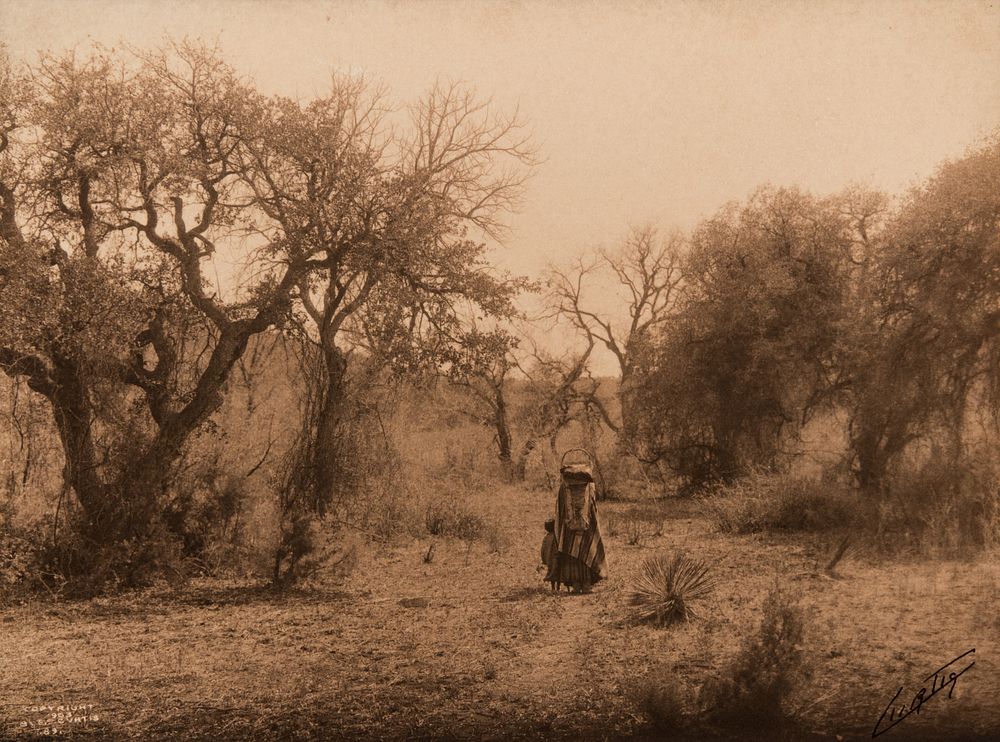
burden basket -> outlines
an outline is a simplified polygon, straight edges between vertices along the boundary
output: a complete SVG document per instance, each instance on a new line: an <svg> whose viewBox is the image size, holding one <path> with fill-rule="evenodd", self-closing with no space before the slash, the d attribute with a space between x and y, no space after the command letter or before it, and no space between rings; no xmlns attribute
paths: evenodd
<svg viewBox="0 0 1000 742"><path fill-rule="evenodd" d="M572 448L563 453L560 464L560 474L563 484L568 485L590 484L594 482L593 472L594 466L594 459L590 452L582 448ZM574 461L566 462L570 454L577 454L576 459L581 458L580 453L585 457L586 462Z"/></svg>

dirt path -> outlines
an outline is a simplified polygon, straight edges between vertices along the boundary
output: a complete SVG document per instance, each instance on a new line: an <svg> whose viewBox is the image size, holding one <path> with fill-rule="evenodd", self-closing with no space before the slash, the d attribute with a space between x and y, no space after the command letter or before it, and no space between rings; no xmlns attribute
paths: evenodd
<svg viewBox="0 0 1000 742"><path fill-rule="evenodd" d="M558 601L558 608L528 644L519 648L517 659L497 681L511 694L527 699L556 699L569 688L578 687L586 672L587 647L599 622L597 598L594 594L578 595L563 594L552 594L551 600Z"/></svg>

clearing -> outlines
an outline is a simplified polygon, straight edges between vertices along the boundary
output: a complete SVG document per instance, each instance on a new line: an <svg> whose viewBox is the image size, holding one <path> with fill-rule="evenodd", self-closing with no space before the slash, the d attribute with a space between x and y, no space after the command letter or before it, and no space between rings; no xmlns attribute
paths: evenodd
<svg viewBox="0 0 1000 742"><path fill-rule="evenodd" d="M278 597L266 590L215 580L84 602L34 603L0 610L0 732L10 739L38 737L60 705L78 708L69 715L99 718L56 724L58 734L75 738L295 739L500 738L572 739L658 737L637 704L637 689L650 672L671 682L693 703L699 686L722 667L759 623L762 599L777 579L790 586L807 611L805 662L811 673L792 701L804 720L801 735L813 739L870 739L875 722L900 686L912 687L941 665L974 647L976 665L958 681L952 698L942 693L889 732L888 740L987 737L1000 733L999 569L995 559L881 564L847 554L836 581L811 575L835 545L834 540L716 535L690 502L666 502L661 530L654 526L632 546L626 515L635 504L601 503L611 577L590 595L551 594L540 578L537 555L552 494L513 488L472 496L472 505L500 528L506 547L495 553L485 544L438 540L431 563L424 562L428 539L393 547L371 546L345 583ZM711 563L719 582L700 619L665 630L627 622L628 579L645 557L660 548L680 548Z"/></svg>

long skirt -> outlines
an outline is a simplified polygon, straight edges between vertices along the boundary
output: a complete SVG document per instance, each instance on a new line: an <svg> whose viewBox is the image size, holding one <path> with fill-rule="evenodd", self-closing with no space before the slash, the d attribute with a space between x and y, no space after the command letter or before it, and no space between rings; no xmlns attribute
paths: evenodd
<svg viewBox="0 0 1000 742"><path fill-rule="evenodd" d="M581 560L564 553L559 553L554 564L550 566L546 579L553 583L553 587L557 587L561 584L579 591L589 591L594 581L591 568Z"/></svg>

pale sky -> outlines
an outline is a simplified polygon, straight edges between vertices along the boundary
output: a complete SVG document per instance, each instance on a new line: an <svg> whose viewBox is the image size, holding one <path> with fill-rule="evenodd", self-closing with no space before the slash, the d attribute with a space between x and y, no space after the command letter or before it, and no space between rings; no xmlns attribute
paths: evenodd
<svg viewBox="0 0 1000 742"><path fill-rule="evenodd" d="M402 103L418 98L436 80L464 80L505 108L519 107L542 157L496 261L502 266L536 276L548 261L564 262L582 249L618 242L632 223L689 228L730 200L743 198L760 183L795 184L824 195L855 181L896 193L930 174L942 159L958 156L1000 125L1000 0L809 2L324 2L307 0L93 1L0 0L0 36L15 58L32 59L37 49L59 50L91 42L155 45L172 35L217 40L227 59L266 91L306 97L324 91L331 70L359 72L386 85L392 98Z"/></svg>

